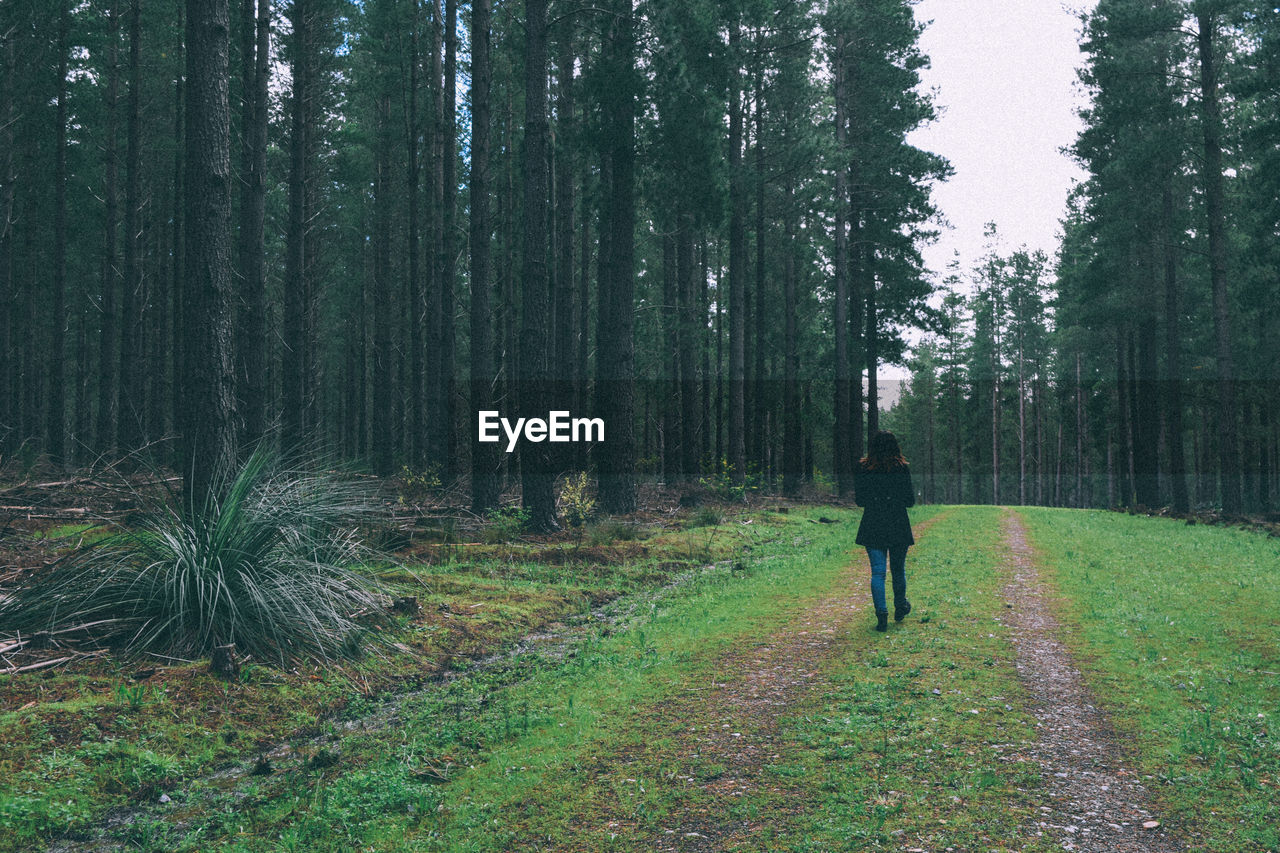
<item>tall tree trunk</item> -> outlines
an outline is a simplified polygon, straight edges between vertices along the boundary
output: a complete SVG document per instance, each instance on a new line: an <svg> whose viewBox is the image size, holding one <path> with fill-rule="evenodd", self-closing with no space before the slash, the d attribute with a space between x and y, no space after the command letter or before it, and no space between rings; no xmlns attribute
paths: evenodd
<svg viewBox="0 0 1280 853"><path fill-rule="evenodd" d="M697 372L695 356L699 333L695 290L697 270L694 257L694 222L692 212L685 210L680 213L676 239L677 294L679 323L678 346L679 377L681 474L684 481L693 482L698 478L698 425Z"/></svg>
<svg viewBox="0 0 1280 853"><path fill-rule="evenodd" d="M992 504L1000 504L1000 437L1001 413L1000 404L1001 390L999 372L999 355L993 355L992 373L990 399L991 415L991 448L992 470ZM998 354L998 342L995 348Z"/></svg>
<svg viewBox="0 0 1280 853"><path fill-rule="evenodd" d="M455 322L457 247L455 236L457 198L456 165L457 123L456 112L457 0L445 0L445 17L443 103L441 149L441 249L439 290L440 300L440 323L439 412L433 422L438 423L441 431L438 443L441 455L441 478L448 483L455 477L456 439L455 423L456 367L456 341Z"/></svg>
<svg viewBox="0 0 1280 853"><path fill-rule="evenodd" d="M49 457L56 465L65 462L65 332L67 321L65 306L67 251L66 195L67 173L67 84L69 11L66 0L59 0L58 49L58 85L56 119L55 164L55 217L53 286L51 319L53 332L50 344L50 358L48 412Z"/></svg>
<svg viewBox="0 0 1280 853"><path fill-rule="evenodd" d="M575 311L574 244L575 164L571 142L575 126L574 29L567 25L558 43L557 74L557 146L555 154L555 211L557 256L554 289L555 325L555 351L553 375L558 409L574 411L576 407L575 392L578 380L575 353ZM573 445L567 445L558 455L561 467L573 465L574 450Z"/></svg>
<svg viewBox="0 0 1280 853"><path fill-rule="evenodd" d="M1127 474L1131 471L1132 447L1132 410L1130 404L1131 393L1128 380L1128 367L1125 360L1125 341L1122 334L1118 334L1116 342L1115 363L1116 389L1116 407L1121 457L1119 461L1120 470L1117 476L1119 506L1132 506L1132 482Z"/></svg>
<svg viewBox="0 0 1280 853"><path fill-rule="evenodd" d="M743 94L735 71L731 85L729 104L729 193L730 200L729 255L729 386L728 453L732 481L736 486L744 483L746 460L745 431L745 367L746 297L745 293L746 255L745 211L746 205L742 159L743 129ZM729 40L729 55L735 66L740 64L740 23L736 20L730 23Z"/></svg>
<svg viewBox="0 0 1280 853"><path fill-rule="evenodd" d="M1213 14L1201 8L1197 12L1203 143L1203 172L1213 311L1218 402L1216 439L1220 477L1223 513L1238 514L1241 510L1241 487L1239 458L1238 413L1227 274L1229 249L1226 232L1224 175L1221 137L1222 121L1218 89L1218 68L1216 54L1217 28Z"/></svg>
<svg viewBox="0 0 1280 853"><path fill-rule="evenodd" d="M797 291L795 254L796 248L796 234L793 181L788 177L785 189L783 217L784 221L784 379L783 408L784 412L783 493L792 496L798 491L803 475L801 424L798 388Z"/></svg>
<svg viewBox="0 0 1280 853"><path fill-rule="evenodd" d="M123 450L133 450L142 444L144 431L140 363L138 352L143 281L140 254L141 155L140 146L140 0L131 0L129 16L129 58L128 69L129 85L126 126L126 178L125 185L123 286L120 315L120 361L117 404L119 444Z"/></svg>
<svg viewBox="0 0 1280 853"><path fill-rule="evenodd" d="M878 339L877 278L873 266L874 252L865 236L860 250L861 264L861 273L860 277L865 294L866 315L865 320L865 335L863 345L866 369L866 380L867 436L868 442L879 430L878 357Z"/></svg>
<svg viewBox="0 0 1280 853"><path fill-rule="evenodd" d="M182 431L184 491L189 506L199 509L236 462L235 389L232 346L233 302L231 271L230 194L229 17L228 0L187 0L187 80L190 107L186 129L187 205L185 336L189 354L186 380L182 386L186 423Z"/></svg>
<svg viewBox="0 0 1280 853"><path fill-rule="evenodd" d="M763 144L763 62L757 59L759 64L755 75L754 98L754 118L756 262L751 311L754 362L747 388L747 398L744 402L749 416L746 449L748 463L755 466L760 477L766 476L766 436L766 319L764 309L766 238L765 223L765 164ZM756 50L758 57L759 47L757 43Z"/></svg>
<svg viewBox="0 0 1280 853"><path fill-rule="evenodd" d="M488 179L490 163L490 82L491 78L490 39L491 0L472 0L471 59L472 86L471 91L472 112L470 195L470 337L471 341L470 376L471 409L473 413L494 409L493 391L496 378L494 371L492 318L490 312L489 262L491 243ZM497 505L500 495L499 465L496 445L478 442L478 431L468 428L472 439L472 510L480 514Z"/></svg>
<svg viewBox="0 0 1280 853"><path fill-rule="evenodd" d="M0 59L3 63L3 74L0 78L0 452L8 456L15 444L15 420L20 407L15 396L16 385L14 369L19 360L13 328L14 312L17 296L14 289L13 236L16 175L14 169L14 129L17 119L14 103L14 80L17 69L17 28L0 31Z"/></svg>
<svg viewBox="0 0 1280 853"><path fill-rule="evenodd" d="M864 392L862 365L865 361L867 344L865 331L866 295L874 286L869 259L871 249L866 212L855 205L851 197L846 203L847 216L850 223L851 237L849 242L847 266L848 292L848 322L844 328L848 342L845 348L849 355L849 408L846 418L850 428L848 442L851 467L863 456L871 435L864 430L874 406L868 390ZM850 167L846 185L851 188L856 185L852 179L853 171ZM864 420L864 409L868 416Z"/></svg>
<svg viewBox="0 0 1280 853"><path fill-rule="evenodd" d="M170 316L172 320L169 350L172 354L171 424L175 434L183 428L183 418L181 384L186 374L183 331L183 278L185 274L185 196L184 191L185 169L184 153L185 149L184 95L183 76L186 60L179 46L174 82L174 143L171 247ZM178 0L179 23L185 31L185 0ZM179 450L176 446L171 450L171 458L176 461Z"/></svg>
<svg viewBox="0 0 1280 853"><path fill-rule="evenodd" d="M635 481L634 392L635 360L633 339L635 191L635 122L637 103L634 63L635 31L633 0L615 0L605 39L603 63L610 85L602 106L608 177L604 194L607 217L607 275L602 280L598 308L597 389L597 414L604 418L608 433L599 464L599 492L602 509L611 513L631 513L636 508Z"/></svg>
<svg viewBox="0 0 1280 853"><path fill-rule="evenodd" d="M114 0L109 11L107 56L106 135L104 141L104 246L102 266L101 320L99 358L98 420L96 440L99 452L108 453L117 445L117 317L116 298L118 273L116 251L119 222L117 191L118 156L117 147L119 12Z"/></svg>
<svg viewBox="0 0 1280 853"><path fill-rule="evenodd" d="M391 291L391 209L393 204L390 176L390 95L384 91L377 99L377 118L374 166L374 229L372 237L374 245L374 334L372 392L372 452L374 473L384 476L390 475L394 468L393 400ZM389 49L389 34L383 49Z"/></svg>
<svg viewBox="0 0 1280 853"><path fill-rule="evenodd" d="M418 109L419 67L421 60L421 0L413 0L411 16L411 49L408 71L407 114L405 119L407 162L407 292L409 329L408 448L409 465L416 471L422 468L425 460L425 440L426 420L424 394L425 369L424 365L425 347L423 322L425 309L422 290L420 232L420 200L419 191L421 167L419 113Z"/></svg>
<svg viewBox="0 0 1280 853"><path fill-rule="evenodd" d="M442 472L444 467L441 415L443 408L442 370L444 361L443 321L444 193L444 57L444 12L441 0L430 0L431 17L431 44L429 54L428 88L430 103L426 137L427 163L426 196L428 200L427 266L426 285L426 372L427 454L428 464Z"/></svg>
<svg viewBox="0 0 1280 853"><path fill-rule="evenodd" d="M20 389L21 402L18 408L20 414L19 427L19 444L35 440L38 445L44 423L41 414L41 391L40 380L42 373L37 343L43 336L31 333L24 335L22 363L16 383ZM20 329L34 330L39 329L39 319L36 307L36 287L20 287L21 303L17 324ZM34 246L35 228L23 228L23 263L30 267L37 258ZM18 221L24 221L35 214L32 195L28 194L25 200L24 211Z"/></svg>
<svg viewBox="0 0 1280 853"><path fill-rule="evenodd" d="M1087 506L1084 495L1084 468L1086 460L1084 454L1084 422L1083 399L1081 355L1078 351L1075 356L1076 379L1075 384L1076 416L1076 446L1075 463L1076 485L1076 508L1082 508Z"/></svg>
<svg viewBox="0 0 1280 853"><path fill-rule="evenodd" d="M498 271L498 282L501 304L499 312L500 332L499 358L497 370L502 379L500 399L504 409L518 408L517 378L519 374L519 356L516 327L517 318L515 284L516 259L516 222L517 210L515 184L515 173L517 158L514 154L516 137L512 85L505 88L504 135L504 149L509 155L503 158L505 168L502 233L503 259ZM515 453L503 453L501 457L508 482L513 481L518 477L520 457Z"/></svg>
<svg viewBox="0 0 1280 853"><path fill-rule="evenodd" d="M577 317L575 324L576 343L575 392L575 411L585 411L590 405L589 389L590 303L591 218L588 212L586 174L583 174L582 220L579 232L580 241L578 278ZM588 460L588 445L574 445L577 468L586 469Z"/></svg>
<svg viewBox="0 0 1280 853"><path fill-rule="evenodd" d="M1259 461L1259 508L1264 512L1268 512L1272 509L1273 491L1272 481L1276 468L1276 445L1274 441L1272 425L1272 409L1273 401L1269 398L1275 391L1268 392L1265 388L1259 405L1260 433L1262 451Z"/></svg>
<svg viewBox="0 0 1280 853"><path fill-rule="evenodd" d="M310 0L293 0L290 12L293 33L291 49L291 75L292 85L288 191L288 213L284 287L281 422L281 443L290 453L299 450L307 443L309 425L304 420L307 403L308 348L306 339L309 298L308 246L310 181L310 125L311 71Z"/></svg>
<svg viewBox="0 0 1280 853"><path fill-rule="evenodd" d="M547 106L547 0L525 0L526 26L524 176L524 248L522 264L522 311L520 341L520 373L519 404L524 417L545 416L548 393L550 335L548 326L549 292L547 226L548 168L546 150L548 131ZM531 530L546 531L557 529L554 482L551 455L548 443L525 440L521 447L522 502L529 515L527 524Z"/></svg>
<svg viewBox="0 0 1280 853"><path fill-rule="evenodd" d="M1158 466L1159 444L1159 407L1157 381L1156 319L1151 314L1145 314L1138 319L1136 338L1134 427L1135 439L1134 445L1135 493L1137 503L1149 509L1160 505Z"/></svg>
<svg viewBox="0 0 1280 853"><path fill-rule="evenodd" d="M848 227L849 205L848 170L845 165L847 138L845 106L847 95L845 43L841 37L834 64L835 137L836 145L834 216L835 235L834 240L833 322L834 346L834 400L835 428L833 440L837 492L842 498L853 493L853 465L856 452L851 443L852 380L849 347L849 262Z"/></svg>
<svg viewBox="0 0 1280 853"><path fill-rule="evenodd" d="M713 472L726 462L725 439L726 428L724 382L725 367L724 350L725 280L721 252L722 242L717 238L716 265L716 279L717 283L715 320L714 321L716 377L715 394L715 453Z"/></svg>
<svg viewBox="0 0 1280 853"><path fill-rule="evenodd" d="M256 0L256 22L254 14L254 0L243 0L242 27L242 118L240 238L240 308L237 326L237 355L244 437L249 444L260 440L267 430L267 362L265 264L265 218L267 133L269 116L270 40L271 0Z"/></svg>
<svg viewBox="0 0 1280 853"><path fill-rule="evenodd" d="M1018 383L1017 387L1018 401L1019 478L1019 505L1027 505L1027 480L1026 418L1025 405L1026 388L1025 377L1025 359L1023 331L1020 322L1018 333ZM1018 313L1019 319L1023 316L1020 308Z"/></svg>
<svg viewBox="0 0 1280 853"><path fill-rule="evenodd" d="M712 331L709 327L707 320L710 310L709 255L705 233L700 240L700 259L699 304L696 327L701 360L701 404L699 425L700 449L700 467L696 474L712 462L712 446L711 383L710 378L713 374L711 367L711 344L709 337Z"/></svg>
<svg viewBox="0 0 1280 853"><path fill-rule="evenodd" d="M661 314L662 324L662 340L660 344L662 360L661 398L657 401L661 415L661 462L663 481L669 485L681 480L680 426L682 401L678 398L679 342L678 302L677 291L679 277L676 261L676 235L665 233L662 237L662 282L663 290Z"/></svg>

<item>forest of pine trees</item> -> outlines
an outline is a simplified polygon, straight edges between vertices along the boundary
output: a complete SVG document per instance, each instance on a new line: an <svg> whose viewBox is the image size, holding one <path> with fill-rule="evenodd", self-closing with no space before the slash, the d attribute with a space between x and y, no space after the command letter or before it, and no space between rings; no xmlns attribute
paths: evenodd
<svg viewBox="0 0 1280 853"><path fill-rule="evenodd" d="M929 191L952 167L907 139L936 117L911 0L599 0L5 0L0 14L0 462L85 467L134 456L174 467L197 495L257 442L348 461L382 477L405 471L463 489L478 512L518 486L533 528L554 529L557 476L592 470L604 511L634 510L637 481L712 482L795 493L806 485L847 495L868 435L885 425L901 430L925 500L1268 509L1280 491L1277 312L1280 272L1280 10L1260 0L1101 0L1084 25L1090 105L1074 153L1090 175L1071 198L1059 257L1003 248L993 227L990 252L975 269L926 270L920 250L941 227ZM525 443L515 455L476 441L475 412L488 408L516 417L561 409L606 420L606 441L596 446ZM909 365L914 379L901 404L882 418L877 381L883 364Z"/></svg>
<svg viewBox="0 0 1280 853"><path fill-rule="evenodd" d="M1274 3L1225 0L1186 3L1170 0L1100 0L1083 27L1086 64L1081 76L1089 95L1082 131L1071 150L1089 176L1072 192L1057 258L1003 246L993 225L987 254L973 270L950 269L943 324L912 353L910 391L891 418L923 476L924 498L939 501L1220 510L1230 516L1275 511L1280 501L1280 11Z"/></svg>

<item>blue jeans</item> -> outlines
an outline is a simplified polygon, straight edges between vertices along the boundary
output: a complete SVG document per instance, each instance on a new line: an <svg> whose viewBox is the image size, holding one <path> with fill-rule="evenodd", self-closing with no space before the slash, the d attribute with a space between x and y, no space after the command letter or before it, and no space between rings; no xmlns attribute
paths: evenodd
<svg viewBox="0 0 1280 853"><path fill-rule="evenodd" d="M891 546L888 550L866 547L871 567L871 587L874 606L877 612L887 612L885 582L887 556L892 575L892 582L896 606L902 606L906 601L905 561L909 545L905 545Z"/></svg>

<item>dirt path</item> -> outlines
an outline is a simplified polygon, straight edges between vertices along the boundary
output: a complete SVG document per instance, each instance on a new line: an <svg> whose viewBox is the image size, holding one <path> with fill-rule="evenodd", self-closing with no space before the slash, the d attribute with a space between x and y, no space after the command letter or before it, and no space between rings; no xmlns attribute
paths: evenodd
<svg viewBox="0 0 1280 853"><path fill-rule="evenodd" d="M1014 512L1007 512L1003 519L1011 576L1003 592L1009 608L1006 618L1017 648L1016 670L1033 703L1038 739L1030 748L1030 756L1041 768L1050 795L1027 833L1052 838L1066 850L1094 853L1172 853L1186 848L1160 826L1147 793L1125 755L1103 712L1097 708L1060 636L1060 629L1052 611L1050 593L1039 576L1022 522Z"/></svg>
<svg viewBox="0 0 1280 853"><path fill-rule="evenodd" d="M662 851L711 851L762 848L759 835L776 825L777 812L762 821L740 821L729 817L736 800L769 783L763 769L780 755L775 746L780 716L827 683L822 675L824 662L847 649L842 639L849 631L870 631L875 623L860 549L849 554L849 564L836 591L807 608L801 617L772 635L730 653L718 665L726 680L695 696L687 695L661 705L656 712L664 720L692 720L682 747L706 765L721 765L726 769L715 778L703 781L685 780L711 797L709 806L662 827L644 848ZM947 514L942 512L913 527L917 539L931 526ZM787 799L787 791L778 784L768 793Z"/></svg>

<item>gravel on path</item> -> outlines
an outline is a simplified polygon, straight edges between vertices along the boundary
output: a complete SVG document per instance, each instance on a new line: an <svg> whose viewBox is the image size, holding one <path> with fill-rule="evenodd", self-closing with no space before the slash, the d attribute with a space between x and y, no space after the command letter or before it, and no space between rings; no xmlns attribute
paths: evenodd
<svg viewBox="0 0 1280 853"><path fill-rule="evenodd" d="M1030 747L1030 757L1041 767L1048 795L1032 825L1027 828L1029 838L1047 836L1057 841L1064 850L1086 853L1173 853L1187 848L1162 825L1140 777L1120 745L1120 740L1087 688L1068 648L1062 643L1060 626L1054 615L1052 595L1038 572L1025 527L1015 512L1008 511L1003 519L1005 541L1008 548L1010 578L1004 589L1006 617L1017 650L1016 669L1032 704L1038 737Z"/></svg>

